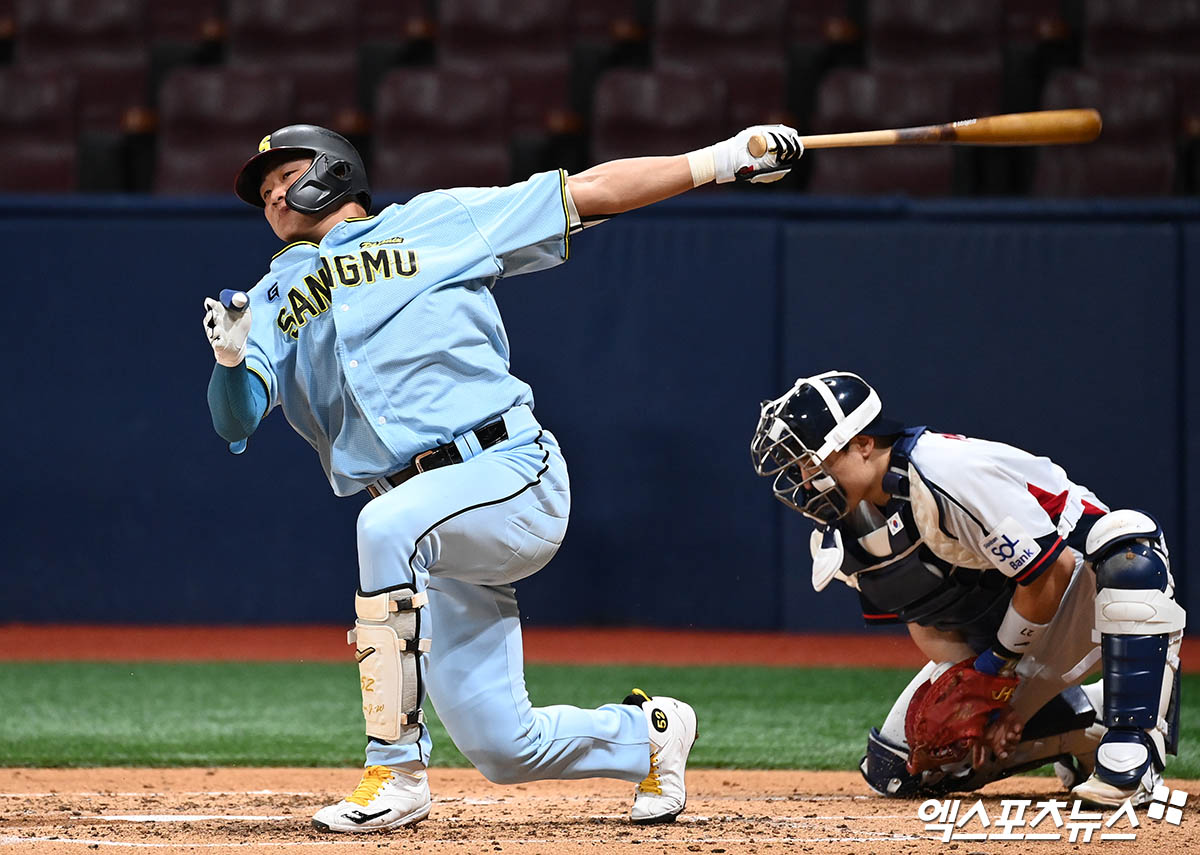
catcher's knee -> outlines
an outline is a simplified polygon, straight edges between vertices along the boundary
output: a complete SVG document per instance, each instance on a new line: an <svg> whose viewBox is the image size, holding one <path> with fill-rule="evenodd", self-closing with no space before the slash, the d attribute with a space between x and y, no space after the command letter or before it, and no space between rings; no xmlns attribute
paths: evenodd
<svg viewBox="0 0 1200 855"><path fill-rule="evenodd" d="M894 743L882 736L877 728L873 728L869 731L866 753L860 762L860 771L871 790L882 796L893 797L910 797L918 793L921 787L922 777L908 772L907 768L908 748Z"/></svg>
<svg viewBox="0 0 1200 855"><path fill-rule="evenodd" d="M409 585L372 595L356 594L355 603L357 618L355 627L348 635L348 642L358 646L355 655L359 666L366 736L392 743L408 744L419 740L423 714L424 689L419 657L430 648L430 639L420 637L421 609L428 601L427 593L417 592Z"/></svg>

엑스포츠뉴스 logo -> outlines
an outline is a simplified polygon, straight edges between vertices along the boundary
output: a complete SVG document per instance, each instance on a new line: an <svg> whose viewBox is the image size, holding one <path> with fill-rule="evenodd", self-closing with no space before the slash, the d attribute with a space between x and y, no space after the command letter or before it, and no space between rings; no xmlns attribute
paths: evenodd
<svg viewBox="0 0 1200 855"><path fill-rule="evenodd" d="M1180 825L1183 817L1182 808L1188 799L1188 792L1181 790L1173 790L1161 784L1156 786L1152 794L1152 800L1147 809L1148 816L1153 819L1162 820L1174 825Z"/></svg>

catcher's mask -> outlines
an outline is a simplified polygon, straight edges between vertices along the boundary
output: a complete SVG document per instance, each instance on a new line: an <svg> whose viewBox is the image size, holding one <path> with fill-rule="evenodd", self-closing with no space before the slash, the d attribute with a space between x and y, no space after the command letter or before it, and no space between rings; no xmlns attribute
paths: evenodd
<svg viewBox="0 0 1200 855"><path fill-rule="evenodd" d="M846 495L825 464L832 452L843 450L855 436L862 434L882 436L901 433L903 426L881 416L881 402L875 390L855 373L832 371L800 379L780 398L762 403L759 422L751 444L751 455L757 474L776 477L773 486L775 498L820 524L829 524L849 513Z"/></svg>
<svg viewBox="0 0 1200 855"><path fill-rule="evenodd" d="M313 157L312 165L290 186L285 198L287 206L301 213L312 215L325 215L350 199L358 201L368 213L371 206L371 195L364 164L358 152L350 142L335 132L316 125L297 124L282 128L264 137L259 145L259 152L243 165L235 180L235 194L244 201L259 208L266 207L260 193L263 176L278 164L292 158Z"/></svg>

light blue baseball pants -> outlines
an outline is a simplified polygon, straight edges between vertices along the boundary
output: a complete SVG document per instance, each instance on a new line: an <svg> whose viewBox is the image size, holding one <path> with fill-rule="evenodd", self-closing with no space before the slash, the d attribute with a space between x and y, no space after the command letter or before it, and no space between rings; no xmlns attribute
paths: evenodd
<svg viewBox="0 0 1200 855"><path fill-rule="evenodd" d="M640 707L616 703L589 710L568 706L533 707L525 687L520 621L513 583L542 569L555 553L565 534L571 499L566 465L554 436L540 427L527 406L504 414L509 439L481 452L473 434L455 440L465 462L420 474L366 504L357 521L361 590L368 594L412 584L430 597L421 615L421 636L432 639L432 648L422 661L424 682L438 715L458 748L491 782L512 783L541 779L609 777L638 782L649 773L648 727ZM428 764L433 743L424 725L419 743L398 745L368 741L366 765Z"/></svg>

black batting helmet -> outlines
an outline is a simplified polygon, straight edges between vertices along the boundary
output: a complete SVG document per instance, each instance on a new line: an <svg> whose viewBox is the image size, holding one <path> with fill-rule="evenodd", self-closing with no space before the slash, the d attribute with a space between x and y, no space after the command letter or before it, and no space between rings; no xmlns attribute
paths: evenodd
<svg viewBox="0 0 1200 855"><path fill-rule="evenodd" d="M312 165L292 184L286 195L286 203L292 209L305 214L324 215L350 199L358 201L368 213L371 206L371 197L364 164L358 152L350 142L338 134L323 127L305 124L297 124L282 128L264 137L260 143L258 153L247 161L238 173L235 183L235 194L247 203L262 208L266 207L260 193L263 176L282 161L296 157L313 157Z"/></svg>

